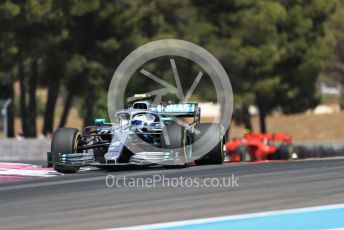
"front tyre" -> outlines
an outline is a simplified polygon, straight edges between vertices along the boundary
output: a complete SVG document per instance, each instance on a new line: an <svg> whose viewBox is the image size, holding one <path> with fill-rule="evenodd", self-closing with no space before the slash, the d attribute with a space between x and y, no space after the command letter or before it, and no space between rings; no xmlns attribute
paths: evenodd
<svg viewBox="0 0 344 230"><path fill-rule="evenodd" d="M212 149L207 153L203 156L195 161L196 165L202 165L221 164L224 162L225 152L224 148L225 142L225 137L222 136L221 128L221 124L202 123L204 124L199 124L195 125L195 129L199 131L198 135L194 132L193 136L194 148L201 148L201 143L195 143L198 141L205 135L207 136L202 140L208 140L210 145L211 144L215 144L213 143L216 142L216 144L213 149Z"/></svg>
<svg viewBox="0 0 344 230"><path fill-rule="evenodd" d="M275 159L278 160L286 160L290 159L290 157L292 150L291 146L287 144L280 144L282 145L278 146L276 153L272 155L275 155Z"/></svg>
<svg viewBox="0 0 344 230"><path fill-rule="evenodd" d="M160 143L162 148L165 149L169 149L172 151L176 151L178 148L178 157L177 162L171 165L165 165L165 169L166 168L185 167L188 161L186 152L187 150L187 137L186 130L184 127L177 124L173 124L165 126L160 136Z"/></svg>
<svg viewBox="0 0 344 230"><path fill-rule="evenodd" d="M79 171L79 167L71 166L66 166L62 164L59 164L59 154L68 154L75 153L77 152L77 148L78 140L82 139L81 138L81 135L78 129L74 128L59 128L54 134L52 141L51 148L53 165L54 169L58 172L65 173L75 173Z"/></svg>

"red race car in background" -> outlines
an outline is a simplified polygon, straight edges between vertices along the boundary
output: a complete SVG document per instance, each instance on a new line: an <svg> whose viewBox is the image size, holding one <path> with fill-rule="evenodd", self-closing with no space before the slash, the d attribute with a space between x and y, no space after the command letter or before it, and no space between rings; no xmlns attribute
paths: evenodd
<svg viewBox="0 0 344 230"><path fill-rule="evenodd" d="M292 137L288 134L282 133L278 133L274 134L253 132L245 134L243 138L238 138L230 139L226 144L226 152L227 158L230 162L249 161L274 160L285 160L297 157L293 153L292 141Z"/></svg>

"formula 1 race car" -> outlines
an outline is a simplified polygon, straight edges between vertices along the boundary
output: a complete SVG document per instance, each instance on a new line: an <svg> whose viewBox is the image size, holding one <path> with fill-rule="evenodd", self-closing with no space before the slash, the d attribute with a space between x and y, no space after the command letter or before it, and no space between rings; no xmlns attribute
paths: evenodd
<svg viewBox="0 0 344 230"><path fill-rule="evenodd" d="M247 161L274 160L284 160L293 159L297 158L297 154L293 152L292 138L289 134L281 133L272 134L266 133L260 133L254 132L252 133L246 133L243 138L236 138L229 140L226 144L226 154L230 162Z"/></svg>
<svg viewBox="0 0 344 230"><path fill-rule="evenodd" d="M200 109L197 103L182 103L162 105L152 105L152 102L148 100L140 100L135 102L127 109L119 111L115 114L116 119L116 123L106 123L105 119L96 119L94 126L85 127L81 134L78 129L72 128L60 128L54 134L51 146L51 152L48 153L48 165L53 166L56 171L64 173L76 173L83 166L94 166L100 168L111 168L120 166L137 165L144 166L159 165L163 165L167 167L176 167L185 166L192 161L198 165L211 164L222 164L225 156L224 148L225 140L222 136L221 128L219 124L200 123ZM192 152L202 147L196 143L201 138L213 143L214 148L196 159ZM189 125L180 121L187 118L193 121Z"/></svg>

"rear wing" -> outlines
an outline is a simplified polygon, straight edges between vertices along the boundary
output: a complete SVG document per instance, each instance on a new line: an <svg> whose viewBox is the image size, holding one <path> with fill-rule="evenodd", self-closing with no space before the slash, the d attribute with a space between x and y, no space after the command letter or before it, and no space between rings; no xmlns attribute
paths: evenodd
<svg viewBox="0 0 344 230"><path fill-rule="evenodd" d="M158 105L159 106L149 108L150 111L157 113L163 116L186 117L194 117L196 122L200 120L200 107L198 107L198 103L176 103L178 104Z"/></svg>

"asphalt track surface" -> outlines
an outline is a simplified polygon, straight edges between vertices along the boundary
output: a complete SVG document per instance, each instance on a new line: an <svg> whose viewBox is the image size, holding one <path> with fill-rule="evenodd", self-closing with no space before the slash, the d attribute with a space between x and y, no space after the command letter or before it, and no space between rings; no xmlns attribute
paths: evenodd
<svg viewBox="0 0 344 230"><path fill-rule="evenodd" d="M249 164L250 163L201 166L194 166L182 169L170 169L120 170L111 172L98 170L81 172L75 175L67 175L30 181L0 184L0 229L80 229L111 228L201 218L231 215L333 204L344 203L344 159L327 159L325 160L313 160ZM151 178L155 177L176 178L198 178L202 183L204 178L229 178L233 173L238 179L238 187L174 187L162 186L162 182L156 183L154 187L123 188L123 183L119 182L117 187L107 188L105 179L108 173L118 178Z"/></svg>

